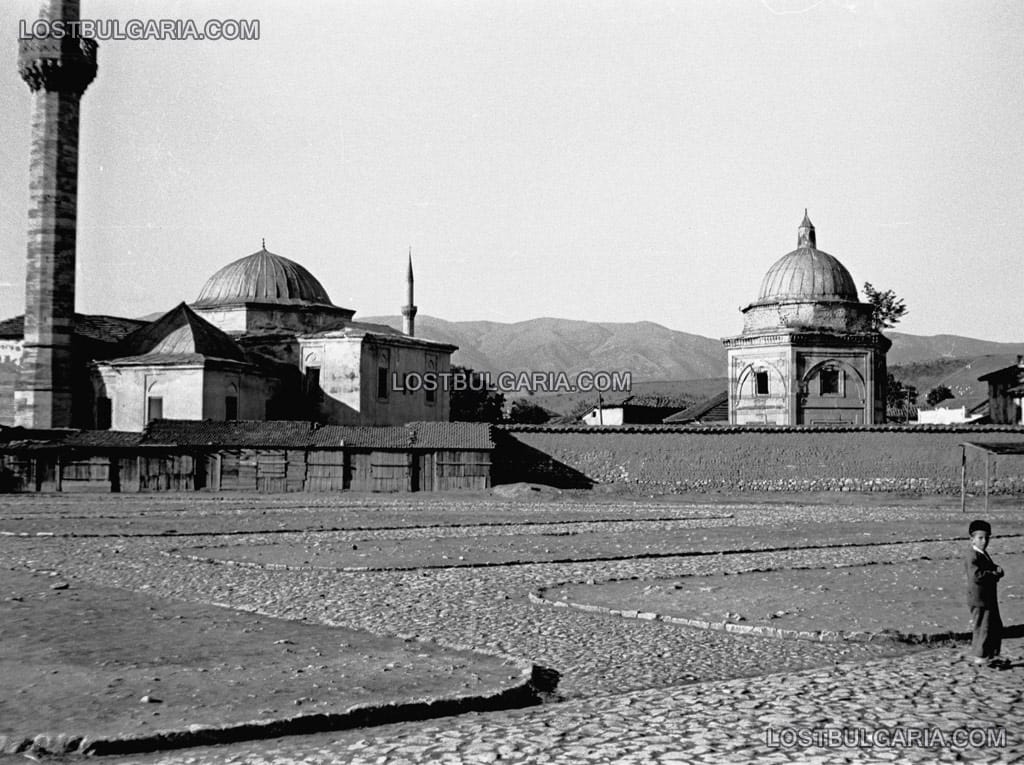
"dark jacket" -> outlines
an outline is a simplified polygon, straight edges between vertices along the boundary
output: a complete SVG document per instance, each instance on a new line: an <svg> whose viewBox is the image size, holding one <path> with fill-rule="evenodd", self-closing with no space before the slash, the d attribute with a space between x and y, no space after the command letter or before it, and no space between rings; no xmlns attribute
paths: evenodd
<svg viewBox="0 0 1024 765"><path fill-rule="evenodd" d="M997 570L997 567L987 555L978 552L972 548L965 562L967 577L967 607L997 608L997 582L1001 575Z"/></svg>

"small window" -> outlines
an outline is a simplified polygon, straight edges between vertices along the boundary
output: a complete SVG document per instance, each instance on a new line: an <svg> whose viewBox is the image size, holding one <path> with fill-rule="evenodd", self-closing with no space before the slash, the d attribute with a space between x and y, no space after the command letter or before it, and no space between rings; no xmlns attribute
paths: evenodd
<svg viewBox="0 0 1024 765"><path fill-rule="evenodd" d="M238 400L237 396L225 396L225 421L234 421L238 419Z"/></svg>
<svg viewBox="0 0 1024 765"><path fill-rule="evenodd" d="M426 404L431 405L435 404L436 400L436 358L428 356L426 363L426 373L424 382L425 400Z"/></svg>
<svg viewBox="0 0 1024 765"><path fill-rule="evenodd" d="M755 391L756 395L768 395L769 391L768 375L768 371L757 371L755 374Z"/></svg>
<svg viewBox="0 0 1024 765"><path fill-rule="evenodd" d="M837 396L841 394L841 387L840 370L832 368L825 368L820 371L820 396L831 395Z"/></svg>
<svg viewBox="0 0 1024 765"><path fill-rule="evenodd" d="M386 400L388 397L388 367L378 367L377 384L377 398Z"/></svg>
<svg viewBox="0 0 1024 765"><path fill-rule="evenodd" d="M112 400L108 397L98 397L96 403L96 425L97 429L102 430L110 429L112 424Z"/></svg>
<svg viewBox="0 0 1024 765"><path fill-rule="evenodd" d="M163 418L163 401L162 397L150 397L147 401L147 421L151 421Z"/></svg>
<svg viewBox="0 0 1024 765"><path fill-rule="evenodd" d="M320 382L320 367L312 366L306 368L305 373L305 384L306 394L310 400L319 402L322 398L322 390Z"/></svg>

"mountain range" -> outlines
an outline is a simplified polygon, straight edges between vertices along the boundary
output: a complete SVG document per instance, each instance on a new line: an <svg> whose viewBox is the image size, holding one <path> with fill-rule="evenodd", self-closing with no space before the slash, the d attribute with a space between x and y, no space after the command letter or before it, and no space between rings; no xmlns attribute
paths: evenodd
<svg viewBox="0 0 1024 765"><path fill-rule="evenodd" d="M556 370L572 375L585 370L630 371L634 382L661 380L689 380L724 377L726 373L726 354L721 340L670 329L652 322L614 323L542 318L513 323L482 321L452 322L429 316L419 316L416 320L416 335L459 346L453 357L453 363L483 371ZM921 336L895 332L886 332L893 344L887 356L889 367L947 359L971 359L979 356L1002 355L1012 359L1014 354L1024 353L1024 343L1004 343L952 335ZM401 328L402 320L399 315L358 319Z"/></svg>

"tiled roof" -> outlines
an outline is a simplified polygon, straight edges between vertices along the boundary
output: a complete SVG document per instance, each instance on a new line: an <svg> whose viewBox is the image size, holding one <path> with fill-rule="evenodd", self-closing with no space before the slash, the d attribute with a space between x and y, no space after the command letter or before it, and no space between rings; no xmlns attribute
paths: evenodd
<svg viewBox="0 0 1024 765"><path fill-rule="evenodd" d="M244 351L227 334L197 314L183 302L154 322L136 331L124 339L122 351L124 357L132 358L147 355L174 356L184 354L200 354L206 357L245 361Z"/></svg>
<svg viewBox="0 0 1024 765"><path fill-rule="evenodd" d="M76 333L88 337L107 342L114 342L119 341L133 332L151 323L145 320L101 315L82 315L76 314Z"/></svg>
<svg viewBox="0 0 1024 765"><path fill-rule="evenodd" d="M135 432L92 430L83 430L71 434L61 442L65 446L83 448L128 448L140 445L143 434Z"/></svg>
<svg viewBox="0 0 1024 765"><path fill-rule="evenodd" d="M594 428L583 425L554 425L502 424L494 426L499 430L511 433L523 432L540 433L586 433L594 435L609 436L626 433L706 433L718 435L727 435L735 433L830 433L863 432L930 433L1005 432L1024 434L1024 425L980 425L975 423L955 424L889 424L867 425L842 424L822 426L818 425L780 425L758 424L732 425L722 424L674 424L606 426L602 428Z"/></svg>
<svg viewBox="0 0 1024 765"><path fill-rule="evenodd" d="M25 448L38 449L66 447L96 449L113 448L127 448L138 446L142 437L141 433L117 431L79 430L62 429L56 430L36 430L13 427L0 429L0 444L9 449Z"/></svg>
<svg viewBox="0 0 1024 765"><path fill-rule="evenodd" d="M692 422L696 421L707 422L723 422L728 421L728 392L724 391L716 395L668 417L662 421L667 424Z"/></svg>
<svg viewBox="0 0 1024 765"><path fill-rule="evenodd" d="M28 429L18 426L16 427L0 427L0 443L18 442L25 441L61 441L74 431L66 429Z"/></svg>
<svg viewBox="0 0 1024 765"><path fill-rule="evenodd" d="M493 449L495 445L491 433L490 423L460 422L415 422L405 425L414 432L413 448L428 449L469 450L484 450Z"/></svg>
<svg viewBox="0 0 1024 765"><path fill-rule="evenodd" d="M143 320L101 315L91 315L75 314L75 333L80 336L105 342L116 342L149 323ZM24 334L24 315L19 315L0 322L0 337L9 338L22 338Z"/></svg>
<svg viewBox="0 0 1024 765"><path fill-rule="evenodd" d="M182 447L214 446L240 448L290 448L295 449L345 447L360 449L420 449L487 450L495 448L487 423L416 422L407 425L367 426L318 425L307 421L209 421L160 419L151 422L143 434L114 431L28 430L21 428L0 428L0 444L9 448L47 448L61 446L79 448Z"/></svg>
<svg viewBox="0 0 1024 765"><path fill-rule="evenodd" d="M7 338L22 338L24 334L24 316L20 315L0 321L0 337Z"/></svg>
<svg viewBox="0 0 1024 765"><path fill-rule="evenodd" d="M143 445L166 445L199 446L212 445L242 447L279 447L304 448L310 445L314 424L307 421L243 421L177 420L163 419L150 422L141 441Z"/></svg>
<svg viewBox="0 0 1024 765"><path fill-rule="evenodd" d="M321 427L314 435L314 446L336 446L341 445L354 448L385 449L407 449L413 446L413 432L405 426L329 426Z"/></svg>

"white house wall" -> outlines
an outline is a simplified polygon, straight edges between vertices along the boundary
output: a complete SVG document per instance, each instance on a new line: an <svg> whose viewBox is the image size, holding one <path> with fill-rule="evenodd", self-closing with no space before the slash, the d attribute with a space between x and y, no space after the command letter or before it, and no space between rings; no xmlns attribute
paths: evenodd
<svg viewBox="0 0 1024 765"><path fill-rule="evenodd" d="M105 396L111 399L111 429L123 431L142 432L147 422L147 399L152 396L163 398L163 418L203 420L203 369L199 366L166 368L134 367L106 368L98 370L98 379L94 378L97 397Z"/></svg>

